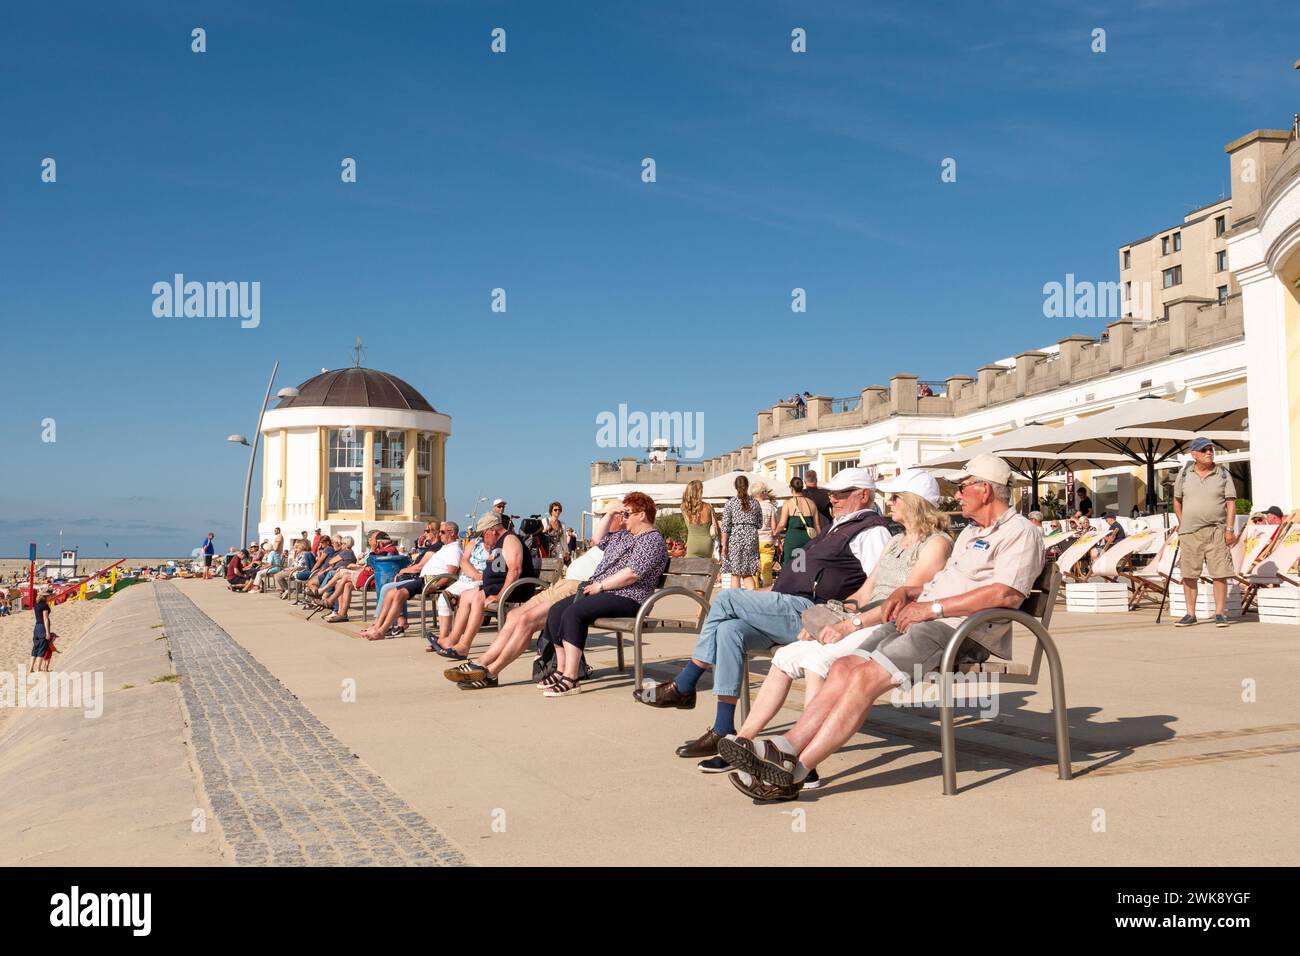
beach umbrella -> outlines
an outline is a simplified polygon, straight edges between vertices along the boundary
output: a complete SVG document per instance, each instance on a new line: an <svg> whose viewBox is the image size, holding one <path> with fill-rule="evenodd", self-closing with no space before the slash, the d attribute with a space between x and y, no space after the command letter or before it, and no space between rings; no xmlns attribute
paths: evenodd
<svg viewBox="0 0 1300 956"><path fill-rule="evenodd" d="M725 500L735 495L735 479L743 474L749 481L751 492L761 485L770 489L774 497L781 498L789 497L791 493L789 487L785 483L770 479L763 475L738 470L734 470L701 482L703 487L702 497L707 500Z"/></svg>
<svg viewBox="0 0 1300 956"><path fill-rule="evenodd" d="M1183 453L1194 437L1206 437L1225 450L1237 450L1249 447L1249 433L1243 430L1246 416L1246 388L1243 384L1206 398L1184 403L1148 398L1135 401L1042 434L1036 434L1022 445L1030 450L1066 455L1119 454L1129 461L1146 467L1147 487L1146 505L1149 512L1156 509L1155 466Z"/></svg>
<svg viewBox="0 0 1300 956"><path fill-rule="evenodd" d="M1040 506L1039 485L1048 475L1061 471L1093 467L1111 467L1128 462L1127 457L1111 452L1090 452L1078 454L1063 454L1025 449L1022 445L1037 440L1046 440L1049 435L1060 430L1040 425L1032 425L1017 429L973 445L964 447L929 460L920 466L930 470L963 464L980 454L993 454L1005 460L1013 472L1026 479L1031 485L1031 508L1036 511Z"/></svg>

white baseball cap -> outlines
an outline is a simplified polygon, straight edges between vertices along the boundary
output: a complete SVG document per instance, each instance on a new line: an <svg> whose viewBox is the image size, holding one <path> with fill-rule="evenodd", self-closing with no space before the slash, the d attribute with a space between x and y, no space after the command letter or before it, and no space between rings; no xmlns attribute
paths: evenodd
<svg viewBox="0 0 1300 956"><path fill-rule="evenodd" d="M827 491L843 491L855 489L876 489L876 483L870 472L866 469L858 467L844 468L827 481L818 486Z"/></svg>
<svg viewBox="0 0 1300 956"><path fill-rule="evenodd" d="M898 476L879 485L878 490L883 493L912 493L924 499L933 505L937 505L941 497L938 483L929 473L917 468L903 470Z"/></svg>
<svg viewBox="0 0 1300 956"><path fill-rule="evenodd" d="M971 459L958 475L953 478L954 482L959 483L970 477L974 477L992 483L1005 485L1010 484L1012 472L1010 465L1004 460L992 454L979 454Z"/></svg>
<svg viewBox="0 0 1300 956"><path fill-rule="evenodd" d="M493 507L500 505L506 504L506 500L499 498L494 500Z"/></svg>

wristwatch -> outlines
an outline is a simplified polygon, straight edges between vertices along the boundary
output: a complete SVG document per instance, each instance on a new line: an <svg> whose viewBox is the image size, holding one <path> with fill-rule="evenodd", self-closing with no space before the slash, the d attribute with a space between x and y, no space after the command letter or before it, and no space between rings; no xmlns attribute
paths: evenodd
<svg viewBox="0 0 1300 956"><path fill-rule="evenodd" d="M941 603L938 601L934 601L930 607L936 618L943 618L943 609Z"/></svg>
<svg viewBox="0 0 1300 956"><path fill-rule="evenodd" d="M863 625L860 616L855 615L850 618L854 628L860 629Z"/></svg>

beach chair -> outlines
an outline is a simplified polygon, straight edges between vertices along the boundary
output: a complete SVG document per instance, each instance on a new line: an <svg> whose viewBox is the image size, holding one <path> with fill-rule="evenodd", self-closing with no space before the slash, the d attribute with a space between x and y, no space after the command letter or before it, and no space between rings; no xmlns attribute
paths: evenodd
<svg viewBox="0 0 1300 956"><path fill-rule="evenodd" d="M957 794L956 779L955 702L954 685L957 674L995 674L999 687L1003 684L1037 685L1043 659L1047 658L1052 695L1052 704L1059 779L1072 780L1067 708L1063 672L1058 651L1048 629L1063 579L1055 562L1047 561L1025 600L1018 609L1000 608L981 611L963 620L948 642L938 671L926 676L927 681L940 686L940 736L943 795ZM977 628L985 624L1002 622L1020 624L1030 631L1036 641L1030 663L992 659L976 663L957 663L958 653L966 638ZM747 652L744 658L742 689L738 704L741 723L747 718L750 706L749 659L754 656L772 657L777 645L764 652Z"/></svg>
<svg viewBox="0 0 1300 956"><path fill-rule="evenodd" d="M1144 549L1160 533L1152 530L1132 533L1107 550L1093 562L1089 577L1100 577L1107 581L1118 582L1121 575L1119 568L1125 561L1130 561L1133 554Z"/></svg>
<svg viewBox="0 0 1300 956"><path fill-rule="evenodd" d="M1058 568L1065 579L1072 582L1085 582L1089 575L1083 571L1090 550L1096 546L1103 536L1097 528L1091 528L1087 531L1079 533L1065 550L1061 553L1056 562Z"/></svg>
<svg viewBox="0 0 1300 956"><path fill-rule="evenodd" d="M1128 581L1130 588L1129 610L1134 610L1144 601L1149 600L1159 604L1168 592L1169 583L1176 570L1174 566L1178 537L1176 529L1171 529L1150 563L1143 567L1133 570L1123 570L1117 569L1117 573Z"/></svg>
<svg viewBox="0 0 1300 956"><path fill-rule="evenodd" d="M1300 586L1300 575L1295 570L1300 558L1300 524L1286 524L1277 528L1277 533L1258 551L1253 564L1240 570L1235 578L1242 588L1242 613L1246 612L1255 603L1259 591L1284 585Z"/></svg>
<svg viewBox="0 0 1300 956"><path fill-rule="evenodd" d="M619 672L625 671L623 635L631 633L634 650L634 686L640 688L643 678L643 636L648 633L665 632L698 634L710 609L711 597L719 567L719 563L708 558L672 557L657 590L643 603L635 617L601 618L592 623L591 629L614 633Z"/></svg>

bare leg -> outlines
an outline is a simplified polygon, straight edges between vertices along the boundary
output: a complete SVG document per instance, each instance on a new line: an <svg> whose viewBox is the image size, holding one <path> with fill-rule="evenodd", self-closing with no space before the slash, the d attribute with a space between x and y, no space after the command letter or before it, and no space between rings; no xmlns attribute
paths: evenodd
<svg viewBox="0 0 1300 956"><path fill-rule="evenodd" d="M1227 594L1227 580L1215 578L1213 584L1213 590L1216 609L1216 615L1224 615L1225 611Z"/></svg>
<svg viewBox="0 0 1300 956"><path fill-rule="evenodd" d="M773 666L765 679L746 721L738 732L738 736L753 740L777 714L787 697L793 681L786 673Z"/></svg>
<svg viewBox="0 0 1300 956"><path fill-rule="evenodd" d="M1190 581L1184 581L1183 585L1186 604L1186 611L1190 616L1196 617L1197 587L1197 581L1194 579Z"/></svg>
<svg viewBox="0 0 1300 956"><path fill-rule="evenodd" d="M456 650L461 654L467 655L478 632L483 622L483 615L486 599L481 588L468 593L465 597L471 600L462 599L462 605L469 604L471 606L459 638L455 645Z"/></svg>
<svg viewBox="0 0 1300 956"><path fill-rule="evenodd" d="M340 588L336 590L337 596L338 614L342 617L346 618L348 613L353 587L350 577L344 581Z"/></svg>
<svg viewBox="0 0 1300 956"><path fill-rule="evenodd" d="M801 763L810 770L816 768L822 760L839 750L861 727L877 697L886 692L894 683L892 676L878 663L860 658L846 658L837 663L836 668L847 665L848 675L845 682L845 690L831 707L825 709L825 715L815 736L803 746L799 746ZM819 695L817 703L830 695Z"/></svg>
<svg viewBox="0 0 1300 956"><path fill-rule="evenodd" d="M522 654L538 631L544 627L549 610L549 604L518 610L512 614L505 629L492 643L488 650L479 661L494 676L499 675L505 668Z"/></svg>

